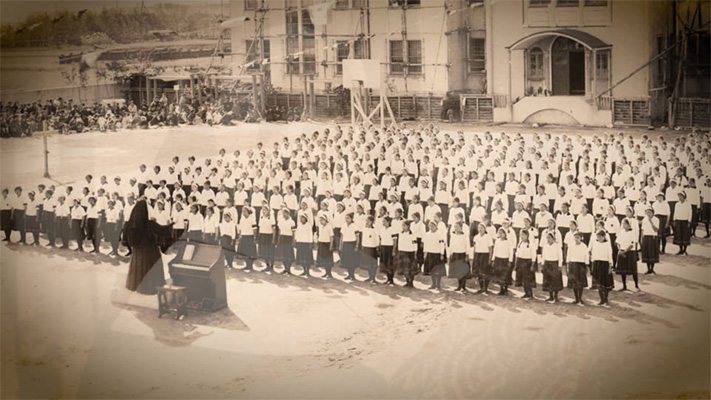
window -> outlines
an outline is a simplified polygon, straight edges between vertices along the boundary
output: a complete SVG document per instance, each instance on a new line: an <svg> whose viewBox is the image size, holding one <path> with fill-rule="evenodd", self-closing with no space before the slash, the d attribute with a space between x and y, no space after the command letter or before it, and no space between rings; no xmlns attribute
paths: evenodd
<svg viewBox="0 0 711 400"><path fill-rule="evenodd" d="M255 10L257 7L257 0L245 0L244 7L245 10Z"/></svg>
<svg viewBox="0 0 711 400"><path fill-rule="evenodd" d="M314 74L316 70L315 31L314 26L311 20L309 11L305 9L299 10L288 9L286 12L286 36L287 73L292 74Z"/></svg>
<svg viewBox="0 0 711 400"><path fill-rule="evenodd" d="M400 7L404 5L409 6L418 6L422 3L421 2L420 0L389 0L389 6L392 7Z"/></svg>
<svg viewBox="0 0 711 400"><path fill-rule="evenodd" d="M596 57L596 79L609 79L609 51L598 51Z"/></svg>
<svg viewBox="0 0 711 400"><path fill-rule="evenodd" d="M389 45L390 59L390 74L422 74L423 71L422 66L423 55L422 48L422 41L418 40L411 40L407 41L407 50L403 46L403 41L398 40L396 41L390 41Z"/></svg>
<svg viewBox="0 0 711 400"><path fill-rule="evenodd" d="M529 0L529 6L532 7L545 7L549 6L550 2L550 0Z"/></svg>
<svg viewBox="0 0 711 400"><path fill-rule="evenodd" d="M403 74L404 68L404 61L403 48L402 41L390 41L390 74Z"/></svg>
<svg viewBox="0 0 711 400"><path fill-rule="evenodd" d="M579 5L579 0L557 0L557 6L560 7L578 7Z"/></svg>
<svg viewBox="0 0 711 400"><path fill-rule="evenodd" d="M336 66L337 70L336 71L337 75L342 75L342 60L349 58L350 52L350 46L353 45L353 59L364 59L364 44L362 40L356 40L351 44L347 41L337 41L338 45L336 49L336 55L338 64Z"/></svg>
<svg viewBox="0 0 711 400"><path fill-rule="evenodd" d="M588 7L606 7L608 4L608 0L585 0L585 6Z"/></svg>
<svg viewBox="0 0 711 400"><path fill-rule="evenodd" d="M468 65L469 73L482 73L486 70L485 59L485 38L470 37L468 45Z"/></svg>
<svg viewBox="0 0 711 400"><path fill-rule="evenodd" d="M365 0L336 0L336 2L334 6L335 9L350 9L348 8L356 9L360 9L362 8L366 5L364 4Z"/></svg>
<svg viewBox="0 0 711 400"><path fill-rule="evenodd" d="M531 49L529 53L529 79L538 80L544 78L544 74L543 67L544 56L543 52L540 48L536 47Z"/></svg>
<svg viewBox="0 0 711 400"><path fill-rule="evenodd" d="M253 61L257 61L246 69L250 70L260 70L259 66L263 59L260 57L259 44L258 40L254 42L254 45L252 45L252 40L246 40L245 44L245 48L247 51L247 55L246 62L248 63ZM264 58L269 60L270 56L270 45L269 40L265 39L263 40L264 46Z"/></svg>
<svg viewBox="0 0 711 400"><path fill-rule="evenodd" d="M707 76L711 75L711 35L707 32L698 32L690 35L689 34L687 46L688 51L687 56L688 62L686 70L687 75L692 76Z"/></svg>
<svg viewBox="0 0 711 400"><path fill-rule="evenodd" d="M407 70L408 74L422 74L422 41L415 40L413 41L408 41L408 61Z"/></svg>

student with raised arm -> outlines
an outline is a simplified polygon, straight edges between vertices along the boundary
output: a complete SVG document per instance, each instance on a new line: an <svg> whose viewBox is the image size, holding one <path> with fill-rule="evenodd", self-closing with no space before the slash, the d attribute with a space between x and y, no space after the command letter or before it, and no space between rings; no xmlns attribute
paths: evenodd
<svg viewBox="0 0 711 400"><path fill-rule="evenodd" d="M646 215L641 222L641 254L642 262L647 265L646 275L655 274L654 268L655 264L659 262L660 249L659 248L659 235L661 223L658 218L654 216L654 209L649 205L645 211Z"/></svg>

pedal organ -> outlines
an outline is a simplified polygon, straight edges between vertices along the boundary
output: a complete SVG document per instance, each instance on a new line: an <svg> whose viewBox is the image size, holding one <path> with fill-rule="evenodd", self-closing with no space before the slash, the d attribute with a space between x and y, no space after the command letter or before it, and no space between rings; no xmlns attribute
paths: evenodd
<svg viewBox="0 0 711 400"><path fill-rule="evenodd" d="M169 263L169 271L174 285L186 287L188 308L206 311L216 311L227 306L224 264L224 257L221 247L193 242L183 242L176 246L179 250L176 258Z"/></svg>

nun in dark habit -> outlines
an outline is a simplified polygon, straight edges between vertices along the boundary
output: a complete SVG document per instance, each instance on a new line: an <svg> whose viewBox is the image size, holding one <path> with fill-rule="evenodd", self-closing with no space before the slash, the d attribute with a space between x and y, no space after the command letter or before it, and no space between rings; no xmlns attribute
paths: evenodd
<svg viewBox="0 0 711 400"><path fill-rule="evenodd" d="M126 285L127 289L143 294L150 295L157 293L157 287L165 284L161 254L157 243L159 237L169 235L173 225L163 226L154 221L149 219L147 204L145 200L139 200L133 209L125 228L126 240L131 247L132 251Z"/></svg>

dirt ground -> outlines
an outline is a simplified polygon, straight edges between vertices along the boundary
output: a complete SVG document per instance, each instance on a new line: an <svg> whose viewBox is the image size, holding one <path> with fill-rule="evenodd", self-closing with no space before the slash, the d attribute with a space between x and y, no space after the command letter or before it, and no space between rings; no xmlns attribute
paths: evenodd
<svg viewBox="0 0 711 400"><path fill-rule="evenodd" d="M453 293L454 283L446 279L447 290L441 293L426 290L430 281L419 278L416 289L344 282L345 271L338 269L335 281L260 272L227 271L228 308L215 313L192 313L182 321L157 317L156 297L129 294L123 289L128 259L7 244L0 246L1 398L589 398L708 398L711 394L711 240L695 238L687 257L663 256L656 276L641 275L641 292L611 293L612 308L571 305L572 292L563 291L564 304L548 305L539 289L533 302L507 297ZM68 184L88 173L111 176L136 170L139 163L168 162L173 155L214 155L220 147L245 149L287 136L324 128L324 124L250 124L233 127L116 132L49 137L51 178ZM0 186L44 182L41 138L0 140ZM596 292L584 292L589 305L597 302Z"/></svg>

